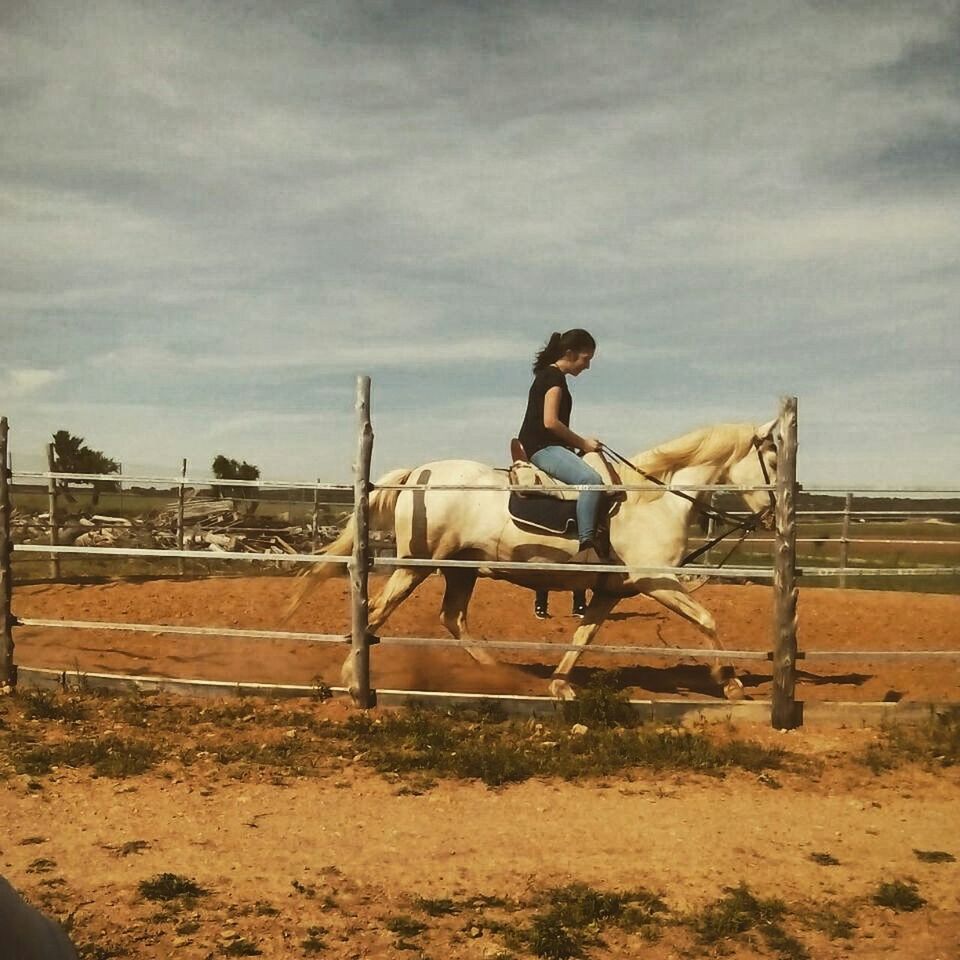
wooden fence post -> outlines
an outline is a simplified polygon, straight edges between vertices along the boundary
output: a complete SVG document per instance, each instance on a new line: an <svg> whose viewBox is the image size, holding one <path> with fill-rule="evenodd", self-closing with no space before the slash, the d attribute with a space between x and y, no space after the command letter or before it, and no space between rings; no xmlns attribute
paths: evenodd
<svg viewBox="0 0 960 960"><path fill-rule="evenodd" d="M841 541L840 566L845 571L848 566L849 556L849 535L850 521L852 509L852 493L847 492L845 498L845 504L842 524ZM844 589L847 585L847 577L845 572L841 574L839 586Z"/></svg>
<svg viewBox="0 0 960 960"><path fill-rule="evenodd" d="M369 632L368 625L369 599L368 595L369 551L369 506L370 468L372 455L373 433L370 421L370 377L357 376L356 406L358 430L357 458L354 467L355 533L353 553L348 566L351 582L352 612L352 633L351 644L352 672L355 685L354 700L359 707L368 708L375 705L375 691L370 690Z"/></svg>
<svg viewBox="0 0 960 960"><path fill-rule="evenodd" d="M796 506L797 398L782 397L777 436L778 445L776 495L774 557L774 638L771 725L777 729L792 729L802 724L802 703L794 700L797 647L796 524Z"/></svg>
<svg viewBox="0 0 960 960"><path fill-rule="evenodd" d="M311 520L312 549L315 554L318 548L319 508L319 487L315 487L314 491L312 516ZM318 484L321 478L316 478Z"/></svg>
<svg viewBox="0 0 960 960"><path fill-rule="evenodd" d="M713 512L715 506L716 492L711 491L708 500L708 507L710 511L707 524L706 537L708 542L715 536L715 518ZM707 566L711 566L711 557L712 547L705 552L703 559L703 563Z"/></svg>
<svg viewBox="0 0 960 960"><path fill-rule="evenodd" d="M48 480L48 507L50 528L49 535L50 545L55 547L59 545L59 535L57 509L57 481L51 476ZM57 580L60 576L60 567L59 554L51 554L50 569L51 578ZM55 448L53 443L48 443L47 451L48 472L53 473L55 469Z"/></svg>
<svg viewBox="0 0 960 960"><path fill-rule="evenodd" d="M0 692L10 691L16 684L16 669L14 661L13 617L12 610L12 540L10 532L11 505L10 486L10 472L8 466L8 420L3 416L0 420Z"/></svg>
<svg viewBox="0 0 960 960"><path fill-rule="evenodd" d="M187 459L183 457L182 461L181 478L181 482L178 487L177 530L177 547L178 551L184 551L184 482L187 470ZM178 575L183 576L185 572L185 560L181 555L178 559Z"/></svg>

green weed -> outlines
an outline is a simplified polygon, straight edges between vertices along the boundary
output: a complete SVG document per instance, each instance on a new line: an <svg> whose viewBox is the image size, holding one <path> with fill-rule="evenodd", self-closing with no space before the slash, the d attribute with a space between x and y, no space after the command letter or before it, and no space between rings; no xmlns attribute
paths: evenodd
<svg viewBox="0 0 960 960"><path fill-rule="evenodd" d="M905 883L899 880L880 883L872 897L872 902L878 905L891 908L898 912L912 912L925 905L926 900L919 895L916 884L912 883Z"/></svg>
<svg viewBox="0 0 960 960"><path fill-rule="evenodd" d="M857 927L848 910L827 904L812 907L799 913L799 917L802 923L809 928L822 932L830 939L851 939Z"/></svg>
<svg viewBox="0 0 960 960"><path fill-rule="evenodd" d="M50 744L35 744L14 740L11 744L11 758L17 772L32 775L40 775L50 773L54 767L64 766L71 767L92 766L97 775L120 778L140 774L150 769L158 762L159 754L155 747L142 741L128 740L114 734L108 734L95 739L81 738Z"/></svg>
<svg viewBox="0 0 960 960"><path fill-rule="evenodd" d="M72 722L86 719L87 711L81 699L76 697L63 697L47 691L28 691L23 694L24 711L27 719L67 721Z"/></svg>
<svg viewBox="0 0 960 960"><path fill-rule="evenodd" d="M528 947L536 956L550 960L565 960L584 956L585 938L582 932L568 929L559 917L552 913L534 917L525 939Z"/></svg>
<svg viewBox="0 0 960 960"><path fill-rule="evenodd" d="M242 937L237 938L221 946L220 953L226 956L257 956L263 953L256 945Z"/></svg>
<svg viewBox="0 0 960 960"><path fill-rule="evenodd" d="M762 900L753 895L745 884L741 883L737 888L727 888L726 895L710 904L699 914L688 917L687 921L702 944L715 944L723 940L731 939L749 931L756 930L762 934L769 947L781 956L790 960L804 960L808 955L805 947L783 929L782 921L787 914L786 904L777 898Z"/></svg>
<svg viewBox="0 0 960 960"><path fill-rule="evenodd" d="M630 705L626 694L621 691L622 684L617 671L599 671L578 693L577 699L562 702L562 711L564 719L569 723L580 723L590 727L612 728L617 727L636 727L640 722L637 714Z"/></svg>
<svg viewBox="0 0 960 960"><path fill-rule="evenodd" d="M450 899L433 899L420 897L416 897L413 902L415 907L433 917L439 917L447 915L453 915L459 912L459 907Z"/></svg>
<svg viewBox="0 0 960 960"><path fill-rule="evenodd" d="M686 770L716 774L735 767L755 771L781 766L785 752L746 741L713 742L705 733L676 729L656 730L609 728L590 729L583 736L572 736L562 722L545 729L544 740L530 736L529 727L518 723L459 724L444 714L416 708L373 721L367 716L351 717L344 726L354 749L362 754L364 760L383 773L428 773L435 776L478 779L493 787L538 776L571 779L587 776L607 776L633 767Z"/></svg>
<svg viewBox="0 0 960 960"><path fill-rule="evenodd" d="M946 709L932 709L926 721L915 724L887 724L882 729L883 742L869 746L860 760L875 773L880 773L894 768L904 762L915 762L939 766L950 766L960 761L960 707L950 707Z"/></svg>
<svg viewBox="0 0 960 960"><path fill-rule="evenodd" d="M515 950L525 950L547 960L563 960L585 956L586 947L600 944L600 934L604 927L614 925L630 931L641 930L648 939L657 939L661 915L667 913L667 906L659 897L644 890L619 893L600 891L580 882L565 886L546 890L539 899L543 909L532 917L529 925L488 924L489 929L503 936L508 947Z"/></svg>
<svg viewBox="0 0 960 960"><path fill-rule="evenodd" d="M195 898L206 895L208 891L189 878L171 873L165 872L143 881L138 884L138 889L141 895L148 900L165 902L183 898Z"/></svg>
<svg viewBox="0 0 960 960"><path fill-rule="evenodd" d="M386 918L385 923L386 929L402 938L411 937L415 937L427 929L427 925L424 923L406 915L397 915L397 916Z"/></svg>
<svg viewBox="0 0 960 960"><path fill-rule="evenodd" d="M307 929L307 937L301 941L301 948L308 954L324 952L328 947L327 943L321 938L327 931L325 927L313 926Z"/></svg>

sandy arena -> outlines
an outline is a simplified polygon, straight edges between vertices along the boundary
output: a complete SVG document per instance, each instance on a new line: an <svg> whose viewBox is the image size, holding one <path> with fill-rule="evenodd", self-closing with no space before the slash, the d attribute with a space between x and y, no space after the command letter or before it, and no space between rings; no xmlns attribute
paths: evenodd
<svg viewBox="0 0 960 960"><path fill-rule="evenodd" d="M324 683L337 686L344 650L336 645L104 631L25 628L16 631L18 663L29 666L99 672L295 684ZM119 582L96 585L36 585L16 589L13 609L20 617L247 628L279 629L280 612L293 594L295 581L282 576L214 580ZM804 588L800 592L798 633L800 650L955 650L960 648L960 596ZM372 651L372 681L379 688L544 695L555 659L536 653L500 652L506 666L480 668L461 650L385 647ZM957 699L957 661L864 659L802 661L798 676L798 700L829 700L950 702ZM468 611L472 633L483 638L568 643L578 622L570 616L571 595L551 594L551 619L540 623L533 617L533 593L509 584L480 580ZM635 698L700 698L717 696L706 661L608 657L586 653L574 673L574 683L582 683L597 669L619 669L624 688ZM765 585L707 585L696 591L696 599L714 614L722 643L730 649L770 650L772 589ZM692 626L646 597L624 600L601 629L594 646L617 645L700 647L705 640ZM348 584L344 578L323 582L284 628L345 635L349 632ZM443 578L433 575L396 612L381 632L385 636L447 637L438 619ZM737 667L748 697L769 699L771 671L764 661L747 661ZM383 581L371 578L371 592Z"/></svg>

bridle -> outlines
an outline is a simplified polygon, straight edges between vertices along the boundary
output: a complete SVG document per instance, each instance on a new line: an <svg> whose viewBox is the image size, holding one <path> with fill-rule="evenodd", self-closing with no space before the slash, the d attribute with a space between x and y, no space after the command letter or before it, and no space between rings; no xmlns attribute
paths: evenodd
<svg viewBox="0 0 960 960"><path fill-rule="evenodd" d="M715 546L740 530L740 536L717 566L722 566L743 541L747 535L758 527L767 516L776 509L776 499L772 490L768 491L769 503L761 510L752 512L747 516L741 519L727 512L702 504L698 498L680 490L668 489L667 491L690 502L697 511L707 518L725 524L730 524L729 528L684 556L677 566L684 566L696 560ZM606 454L624 466L628 467L655 485L666 487L665 482L650 474L616 451L602 443L601 454ZM762 447L766 439L754 435L752 445L758 457L765 485L769 486L771 482L768 469L762 453Z"/></svg>

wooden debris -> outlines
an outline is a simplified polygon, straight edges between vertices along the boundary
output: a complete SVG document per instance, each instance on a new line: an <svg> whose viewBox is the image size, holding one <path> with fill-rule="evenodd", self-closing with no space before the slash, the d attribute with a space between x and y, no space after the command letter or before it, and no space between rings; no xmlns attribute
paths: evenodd
<svg viewBox="0 0 960 960"><path fill-rule="evenodd" d="M184 503L184 549L202 552L232 552L282 555L311 554L340 536L343 527L331 524L318 526L315 539L310 523L291 524L289 513L262 516L256 513L256 502L218 499L195 499ZM59 517L58 533L60 544L84 547L133 547L153 549L177 549L177 505L173 504L158 513L135 517L79 514ZM49 543L49 513L13 510L11 527L15 543ZM339 519L344 524L351 515L346 512Z"/></svg>

